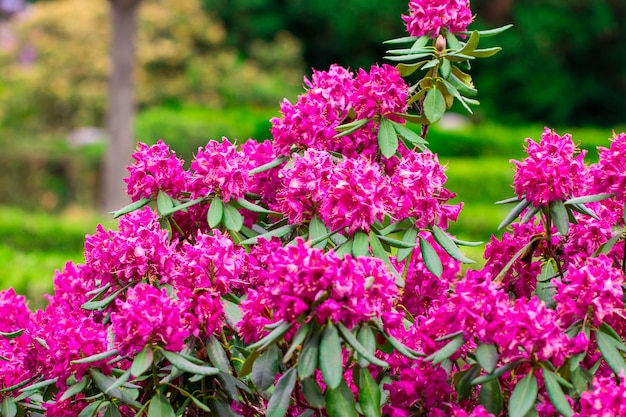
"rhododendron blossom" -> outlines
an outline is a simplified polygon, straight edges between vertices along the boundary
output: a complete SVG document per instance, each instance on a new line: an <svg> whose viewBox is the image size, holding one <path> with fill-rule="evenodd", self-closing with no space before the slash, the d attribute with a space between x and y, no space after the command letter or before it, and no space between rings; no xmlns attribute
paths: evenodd
<svg viewBox="0 0 626 417"><path fill-rule="evenodd" d="M473 16L469 4L469 0L409 0L409 15L403 15L402 17L405 23L407 30L411 36L418 36L428 35L432 38L436 37L445 29L453 33L463 32L473 20Z"/></svg>

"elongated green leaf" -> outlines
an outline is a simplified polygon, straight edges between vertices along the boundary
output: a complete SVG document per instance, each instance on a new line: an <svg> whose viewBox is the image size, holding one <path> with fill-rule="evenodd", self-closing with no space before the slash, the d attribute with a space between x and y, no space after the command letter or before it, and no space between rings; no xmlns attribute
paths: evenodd
<svg viewBox="0 0 626 417"><path fill-rule="evenodd" d="M498 205L514 203L517 203L521 201L518 196L514 196L503 200L496 201L494 204Z"/></svg>
<svg viewBox="0 0 626 417"><path fill-rule="evenodd" d="M457 393L458 401L464 401L469 398L471 394L474 387L471 382L479 373L481 368L479 364L473 364L466 370L455 373L453 376L454 385Z"/></svg>
<svg viewBox="0 0 626 417"><path fill-rule="evenodd" d="M383 335L383 336L391 345L397 352L411 359L416 359L419 357L424 357L425 355L423 353L415 351L411 349L404 345L394 337L386 333L382 327L381 323L376 322L376 326L378 327L379 333Z"/></svg>
<svg viewBox="0 0 626 417"><path fill-rule="evenodd" d="M484 370L488 373L492 373L495 369L497 365L498 359L498 355L497 348L492 344L481 344L475 349L476 358L478 362Z"/></svg>
<svg viewBox="0 0 626 417"><path fill-rule="evenodd" d="M325 401L323 393L321 388L316 380L312 378L305 378L302 382L303 393L307 402L314 408L321 409L325 407Z"/></svg>
<svg viewBox="0 0 626 417"><path fill-rule="evenodd" d="M381 235L378 235L378 238L382 241L388 244L393 247L398 248L407 248L411 249L416 248L417 244L416 242L410 243L398 240Z"/></svg>
<svg viewBox="0 0 626 417"><path fill-rule="evenodd" d="M390 121L394 129L398 135L412 143L417 144L428 144L425 140L415 132L406 126L402 124L396 122Z"/></svg>
<svg viewBox="0 0 626 417"><path fill-rule="evenodd" d="M324 330L320 343L319 358L319 364L324 380L329 388L333 389L337 388L343 379L343 363L341 343L337 329L332 323L329 323Z"/></svg>
<svg viewBox="0 0 626 417"><path fill-rule="evenodd" d="M105 395L106 394L111 391L116 389L127 383L131 376L131 372L128 368L123 374L118 377L112 385L108 387L107 391L105 391Z"/></svg>
<svg viewBox="0 0 626 417"><path fill-rule="evenodd" d="M175 417L175 413L172 407L165 396L158 391L152 398L148 410L148 417Z"/></svg>
<svg viewBox="0 0 626 417"><path fill-rule="evenodd" d="M35 391L40 389L54 384L57 382L58 378L51 378L53 379L49 379L29 385L20 389L20 393L21 392Z"/></svg>
<svg viewBox="0 0 626 417"><path fill-rule="evenodd" d="M229 300L222 298L223 305L224 307L225 319L228 325L233 328L236 328L238 323L242 320L242 313L239 305Z"/></svg>
<svg viewBox="0 0 626 417"><path fill-rule="evenodd" d="M259 239L263 238L270 241L272 237L282 237L294 230L297 225L288 224L269 231L260 235L255 236L251 238L245 240L240 243L243 245L247 245L256 244Z"/></svg>
<svg viewBox="0 0 626 417"><path fill-rule="evenodd" d="M556 200L550 203L549 207L552 219L554 225L561 234L561 235L566 236L569 230L569 218L567 210L561 200Z"/></svg>
<svg viewBox="0 0 626 417"><path fill-rule="evenodd" d="M425 64L425 60L421 62L413 63L411 64L399 63L396 67L402 77L406 77L412 74L413 73Z"/></svg>
<svg viewBox="0 0 626 417"><path fill-rule="evenodd" d="M283 363L288 363L295 352L302 344L309 332L312 324L308 322L301 325L296 332L292 339L290 343L291 343L289 348L285 354L283 358Z"/></svg>
<svg viewBox="0 0 626 417"><path fill-rule="evenodd" d="M92 355L88 357L83 358L76 360L70 362L73 364L80 364L96 362L102 360L112 357L118 354L118 350L117 349L113 349L113 350Z"/></svg>
<svg viewBox="0 0 626 417"><path fill-rule="evenodd" d="M323 237L329 233L329 232L322 221L321 221L317 215L314 215L311 220L309 224L309 238L313 247L320 249L325 247L327 243L327 238Z"/></svg>
<svg viewBox="0 0 626 417"><path fill-rule="evenodd" d="M153 362L154 358L154 353L150 346L145 346L137 355L133 361L131 368L131 373L134 377L138 377L148 370L151 366Z"/></svg>
<svg viewBox="0 0 626 417"><path fill-rule="evenodd" d="M437 277L441 278L443 270L443 267L440 259L434 248L432 246L425 238L420 237L419 242L421 253L424 263L427 269Z"/></svg>
<svg viewBox="0 0 626 417"><path fill-rule="evenodd" d="M456 239L458 238L451 237L454 243L458 246L476 247L479 246L483 245L485 243L482 241L477 241L475 242L471 241L467 241Z"/></svg>
<svg viewBox="0 0 626 417"><path fill-rule="evenodd" d="M311 331L304 345L298 360L297 370L298 376L302 379L309 377L314 373L318 366L318 362L320 349L320 342L322 334L318 329Z"/></svg>
<svg viewBox="0 0 626 417"><path fill-rule="evenodd" d="M486 30L478 31L478 32L481 36L482 37L489 37L497 35L513 27L513 24L508 24L506 25L498 28ZM471 32L467 31L463 32L459 32L462 34L467 35L471 34Z"/></svg>
<svg viewBox="0 0 626 417"><path fill-rule="evenodd" d="M440 120L445 112L446 108L446 105L444 97L440 90L434 87L433 86L427 93L423 103L424 109L424 113L430 124L432 124Z"/></svg>
<svg viewBox="0 0 626 417"><path fill-rule="evenodd" d="M82 392L88 384L90 380L86 377L83 377L80 381L70 386L64 391L62 396L60 397L59 401L63 401L72 397L77 394Z"/></svg>
<svg viewBox="0 0 626 417"><path fill-rule="evenodd" d="M275 345L273 345L263 352L258 359L254 363L252 370L252 379L258 390L263 391L267 390L274 382L278 369L278 350Z"/></svg>
<svg viewBox="0 0 626 417"><path fill-rule="evenodd" d="M141 404L134 400L130 393L125 390L122 390L119 388L112 389L111 387L116 383L115 379L111 377L103 375L100 371L92 368L89 373L93 381L98 388L103 392L107 392L110 397L117 398L122 402L137 408L141 407Z"/></svg>
<svg viewBox="0 0 626 417"><path fill-rule="evenodd" d="M252 371L253 366L255 361L259 358L261 353L259 350L254 350L256 351L251 352L244 362L239 371L239 377L244 377L250 374Z"/></svg>
<svg viewBox="0 0 626 417"><path fill-rule="evenodd" d="M295 386L296 380L296 368L289 368L281 377L277 383L274 391L269 401L267 408L267 417L282 417L285 415L290 402L291 395Z"/></svg>
<svg viewBox="0 0 626 417"><path fill-rule="evenodd" d="M450 256L459 261L468 264L475 263L474 261L466 257L459 249L454 242L447 233L442 230L439 226L433 224L432 229L432 233L435 240Z"/></svg>
<svg viewBox="0 0 626 417"><path fill-rule="evenodd" d="M326 390L326 411L329 417L357 417L358 415L356 411L356 403L352 392L343 379L340 385L333 389L330 388Z"/></svg>
<svg viewBox="0 0 626 417"><path fill-rule="evenodd" d="M347 329L344 324L340 322L336 325L342 337L349 345L353 347L358 354L369 362L373 364L384 368L390 366L386 362L374 356L372 352L369 349L362 345L349 329Z"/></svg>
<svg viewBox="0 0 626 417"><path fill-rule="evenodd" d="M398 141L397 134L392 123L388 119L382 118L379 125L379 129L377 137L378 145L383 156L387 158L391 158L396 153L398 146Z"/></svg>
<svg viewBox="0 0 626 417"><path fill-rule="evenodd" d="M161 350L161 354L173 365L181 370L194 374L210 376L219 374L220 372L219 368L194 364L178 353Z"/></svg>
<svg viewBox="0 0 626 417"><path fill-rule="evenodd" d="M259 205L253 203L243 198L238 198L237 202L241 207L255 213L266 214L280 215L281 214L267 209Z"/></svg>
<svg viewBox="0 0 626 417"><path fill-rule="evenodd" d="M418 231L413 227L411 227L405 231L402 240L405 244L410 245L405 248L399 248L396 254L396 259L400 262L404 260L412 253L414 249L417 244L417 239Z"/></svg>
<svg viewBox="0 0 626 417"><path fill-rule="evenodd" d="M215 197L210 204L209 209L207 215L207 220L209 227L214 228L218 226L222 222L224 211L224 207L223 203L221 199L217 197Z"/></svg>
<svg viewBox="0 0 626 417"><path fill-rule="evenodd" d="M205 200L205 197L200 197L186 202L182 204L175 206L174 206L167 210L160 211L161 216L167 216L179 211L183 210L196 204L197 204L202 201Z"/></svg>
<svg viewBox="0 0 626 417"><path fill-rule="evenodd" d="M476 57L481 58L485 58L490 57L496 54L502 50L502 48L500 47L489 47L491 48L477 49L476 49L471 52L467 52L467 54Z"/></svg>
<svg viewBox="0 0 626 417"><path fill-rule="evenodd" d="M582 204L586 203L599 201L607 199L612 197L616 194L612 193L602 193L600 194L590 195L572 198L569 199L564 202L565 205Z"/></svg>
<svg viewBox="0 0 626 417"><path fill-rule="evenodd" d="M517 383L511 395L508 406L509 414L512 417L524 417L529 410L535 405L538 390L536 377L531 373L529 373Z"/></svg>
<svg viewBox="0 0 626 417"><path fill-rule="evenodd" d="M486 382L490 381L499 377L517 366L524 361L521 360L510 363L506 364L496 369L492 374L479 376L471 381L472 385L484 384Z"/></svg>
<svg viewBox="0 0 626 417"><path fill-rule="evenodd" d="M3 337L7 339L13 339L18 337L22 335L24 331L24 329L21 329L16 331L10 332L0 332L0 336Z"/></svg>
<svg viewBox="0 0 626 417"><path fill-rule="evenodd" d="M499 382L497 379L493 379L482 384L481 387L479 397L479 403L484 406L487 411L492 414L496 416L500 415L504 405L503 402L502 394Z"/></svg>
<svg viewBox="0 0 626 417"><path fill-rule="evenodd" d="M463 346L465 342L462 334L460 334L454 338L447 344L436 352L429 356L424 359L427 361L431 361L435 364L442 362L447 359L454 354Z"/></svg>
<svg viewBox="0 0 626 417"><path fill-rule="evenodd" d="M503 221L498 225L498 230L500 230L507 226L517 219L518 217L530 204L526 199L522 199L507 215Z"/></svg>
<svg viewBox="0 0 626 417"><path fill-rule="evenodd" d="M0 410L0 415L4 417L15 417L17 414L17 407L12 397L6 397L2 403Z"/></svg>
<svg viewBox="0 0 626 417"><path fill-rule="evenodd" d="M103 417L121 417L121 414L119 410L115 405L111 404L106 408Z"/></svg>
<svg viewBox="0 0 626 417"><path fill-rule="evenodd" d="M240 231L243 225L243 221L244 221L243 217L239 212L236 207L231 204L226 204L224 207L224 212L223 219L225 227L230 230L236 232Z"/></svg>
<svg viewBox="0 0 626 417"><path fill-rule="evenodd" d="M91 417L95 416L100 408L105 407L111 402L107 401L97 401L89 404L78 414L78 417Z"/></svg>
<svg viewBox="0 0 626 417"><path fill-rule="evenodd" d="M163 212L167 212L173 208L174 208L175 204L173 199L164 191L163 190L159 190L157 197L157 207L160 214L163 215Z"/></svg>
<svg viewBox="0 0 626 417"><path fill-rule="evenodd" d="M409 122L416 124L423 124L428 123L428 120L424 117L423 116L406 113L399 113L397 112L393 114L397 116L398 116Z"/></svg>
<svg viewBox="0 0 626 417"><path fill-rule="evenodd" d="M255 168L249 171L249 175L254 175L271 169L279 166L285 162L288 158L284 156L280 156L270 162Z"/></svg>
<svg viewBox="0 0 626 417"><path fill-rule="evenodd" d="M228 373L230 369L230 363L224 348L220 342L215 336L211 335L207 340L206 349L207 347L207 353L210 360L213 365L223 372Z"/></svg>
<svg viewBox="0 0 626 417"><path fill-rule="evenodd" d="M549 370L544 368L543 371L544 381L551 401L556 410L564 416L569 417L573 415L574 413L567 400L557 379L555 374Z"/></svg>
<svg viewBox="0 0 626 417"><path fill-rule="evenodd" d="M85 303L80 307L89 311L98 310L107 307L120 293L126 289L126 286L116 291L105 298L101 300L97 301L90 301Z"/></svg>
<svg viewBox="0 0 626 417"><path fill-rule="evenodd" d="M596 329L595 334L597 343L601 353L606 362L613 371L618 375L622 371L626 371L626 364L622 355L615 345L615 339Z"/></svg>
<svg viewBox="0 0 626 417"><path fill-rule="evenodd" d="M293 324L282 321L278 321L280 322L274 323L278 325L266 336L260 340L248 346L248 349L253 350L257 349L262 350L277 342L281 338L293 327Z"/></svg>
<svg viewBox="0 0 626 417"><path fill-rule="evenodd" d="M470 52L475 50L479 43L480 37L480 33L479 35L478 31L474 30L475 31L471 32L470 37L466 43L461 50L456 52L462 54L466 54Z"/></svg>
<svg viewBox="0 0 626 417"><path fill-rule="evenodd" d="M131 212L143 207L152 201L152 198L144 198L140 200L139 200L128 205L114 212L110 212L113 214L113 219L117 219L119 217L123 215Z"/></svg>
<svg viewBox="0 0 626 417"><path fill-rule="evenodd" d="M378 385L373 378L367 368L359 368L359 403L361 407L362 413L365 417L380 417L380 412L381 408L380 405L381 393Z"/></svg>
<svg viewBox="0 0 626 417"><path fill-rule="evenodd" d="M336 127L335 130L342 132L334 136L336 137L342 137L353 133L357 131L367 124L371 120L368 118L363 119L359 119L347 124L341 125Z"/></svg>
<svg viewBox="0 0 626 417"><path fill-rule="evenodd" d="M418 40L425 37L423 36L419 38L414 36L409 36L411 37L401 37L383 41L383 44L391 44L404 43L413 42ZM424 42L424 46L428 40L428 38L426 35L426 42Z"/></svg>
<svg viewBox="0 0 626 417"><path fill-rule="evenodd" d="M358 257L369 256L369 242L368 235L362 231L359 230L353 235L352 253L354 257Z"/></svg>
<svg viewBox="0 0 626 417"><path fill-rule="evenodd" d="M524 215L520 221L521 224L524 224L528 222L533 219L536 214L541 210L541 206L537 207L530 205L527 212Z"/></svg>
<svg viewBox="0 0 626 417"><path fill-rule="evenodd" d="M574 204L569 204L568 203L567 208L577 212L588 216L593 218L597 220L600 220L596 213L595 213L584 205L583 203L576 203Z"/></svg>

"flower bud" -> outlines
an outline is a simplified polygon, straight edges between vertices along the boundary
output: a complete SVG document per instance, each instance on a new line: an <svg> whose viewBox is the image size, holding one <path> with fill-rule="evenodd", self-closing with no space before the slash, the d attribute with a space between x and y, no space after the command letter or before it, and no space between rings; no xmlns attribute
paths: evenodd
<svg viewBox="0 0 626 417"><path fill-rule="evenodd" d="M435 46L438 53L440 53L444 51L446 47L446 40L443 35L439 35L437 38Z"/></svg>

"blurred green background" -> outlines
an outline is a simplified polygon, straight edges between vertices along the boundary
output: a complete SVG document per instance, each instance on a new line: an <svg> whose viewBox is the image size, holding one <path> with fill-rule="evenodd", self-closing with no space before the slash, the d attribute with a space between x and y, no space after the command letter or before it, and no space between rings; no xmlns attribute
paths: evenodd
<svg viewBox="0 0 626 417"><path fill-rule="evenodd" d="M406 34L400 15L406 13L408 1L348 0L143 0L140 7L136 79L138 116L135 122L136 139L151 144L162 138L187 159L210 139L269 139L270 118L278 115L279 102L285 97L293 101L302 91L302 77L336 62L354 69L384 62L382 41ZM0 263L0 289L12 286L40 304L42 292L50 291L52 273L69 259L81 262L84 233L93 233L99 221L113 228L115 223L95 210L99 185L107 96L109 27L107 0L48 0L27 4L17 0L0 0ZM569 131L593 161L596 146L607 146L613 131L625 130L626 58L626 3L622 0L472 0L472 7L478 18L471 28L482 29L514 23L513 29L485 41L485 46L502 45L502 53L474 64L473 73L482 105L471 116L455 108L463 116L434 127L428 137L431 147L448 166L448 186L466 205L459 222L450 229L464 239L487 240L508 209L492 203L512 195L510 158L523 158L523 140L527 137L538 139L545 125L563 134Z"/></svg>

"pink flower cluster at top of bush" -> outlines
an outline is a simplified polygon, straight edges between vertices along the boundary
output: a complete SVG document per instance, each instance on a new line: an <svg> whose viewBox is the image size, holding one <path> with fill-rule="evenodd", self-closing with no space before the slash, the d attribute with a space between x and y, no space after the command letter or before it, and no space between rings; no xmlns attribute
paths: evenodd
<svg viewBox="0 0 626 417"><path fill-rule="evenodd" d="M418 36L428 35L432 38L436 38L444 29L452 33L456 33L466 31L468 26L473 21L473 17L468 0L409 0L409 15L402 16L408 31L411 36Z"/></svg>
<svg viewBox="0 0 626 417"><path fill-rule="evenodd" d="M514 186L517 196L523 196L536 207L544 206L555 200L563 200L580 195L586 188L586 169L584 162L585 151L579 152L577 148L572 141L571 135L560 136L546 127L538 144L531 139L527 139L527 149L528 157L521 162L512 160L515 164L517 169L514 178Z"/></svg>
<svg viewBox="0 0 626 417"><path fill-rule="evenodd" d="M598 163L592 167L593 183L594 190L598 192L616 193L616 198L621 201L626 201L626 133L614 134L609 148L602 147L598 148L599 158Z"/></svg>

